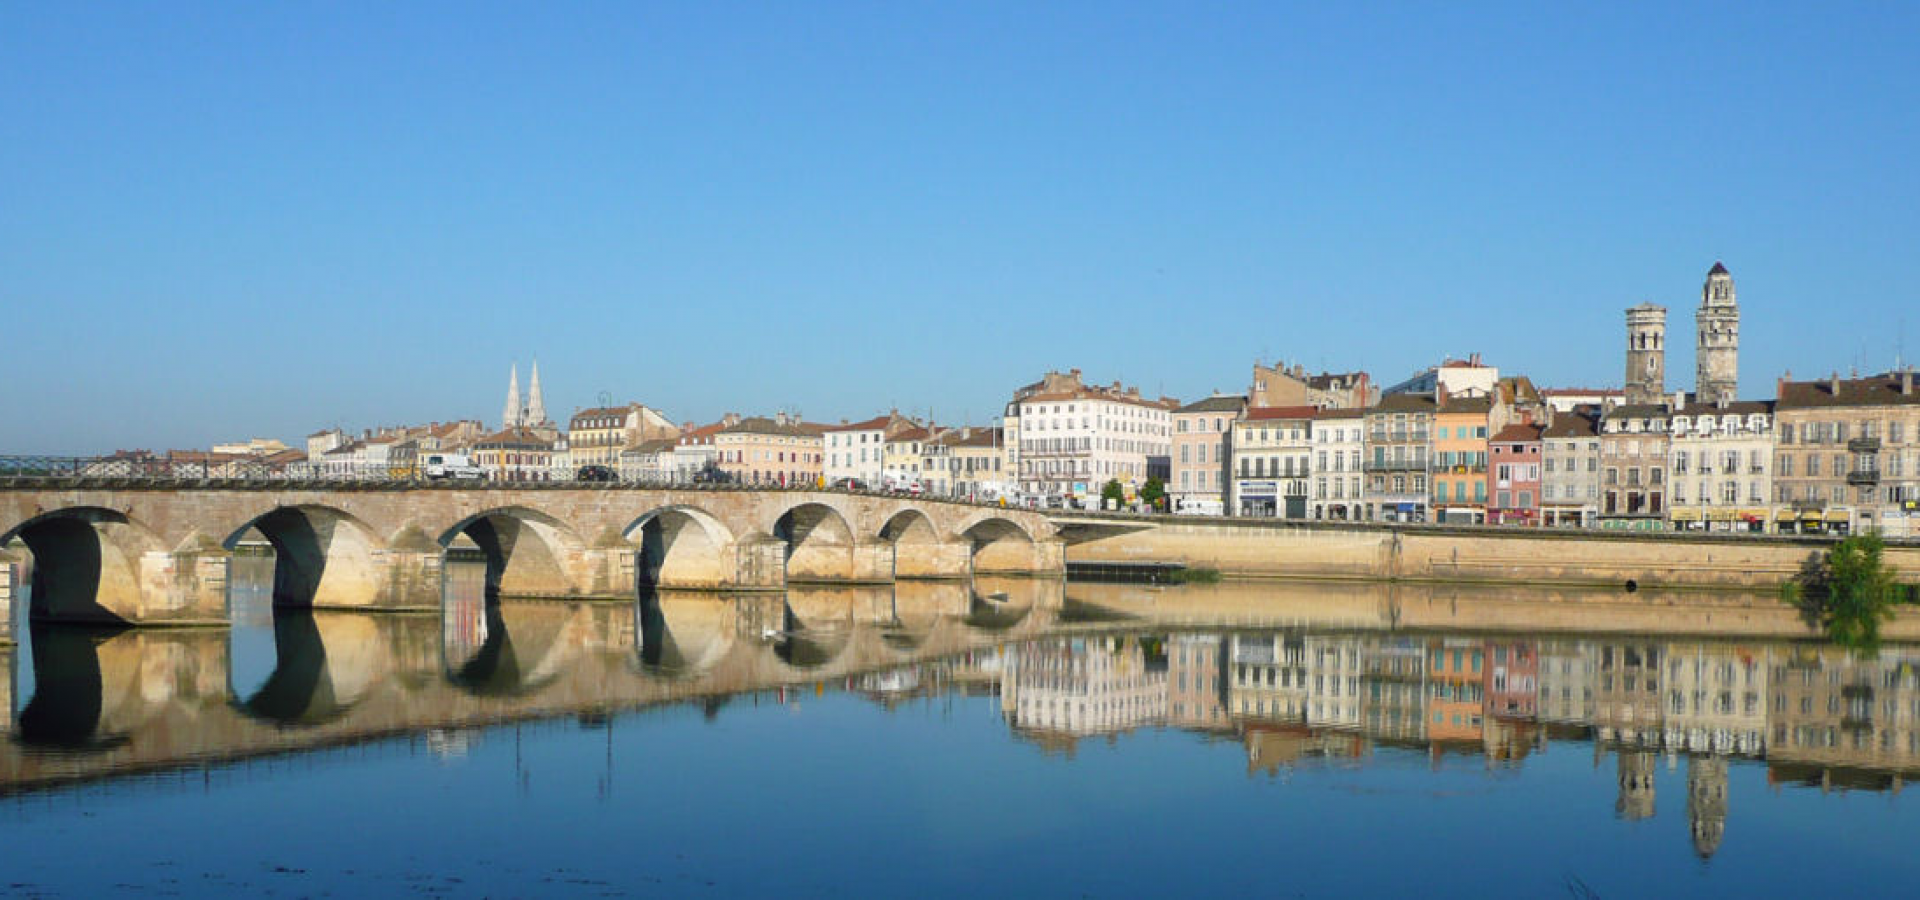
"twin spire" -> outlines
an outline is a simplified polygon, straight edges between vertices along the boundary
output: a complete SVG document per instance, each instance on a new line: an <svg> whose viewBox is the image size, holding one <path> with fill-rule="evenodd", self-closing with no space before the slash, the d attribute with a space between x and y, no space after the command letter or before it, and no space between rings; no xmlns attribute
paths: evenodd
<svg viewBox="0 0 1920 900"><path fill-rule="evenodd" d="M510 368L510 379L506 401L503 411L503 429L537 427L550 424L546 414L537 359L532 365L527 403L522 404L517 373L517 363Z"/></svg>

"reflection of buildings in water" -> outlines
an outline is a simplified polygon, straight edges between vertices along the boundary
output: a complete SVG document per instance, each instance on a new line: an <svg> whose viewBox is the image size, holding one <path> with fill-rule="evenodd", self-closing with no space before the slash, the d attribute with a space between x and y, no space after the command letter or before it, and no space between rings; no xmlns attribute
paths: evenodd
<svg viewBox="0 0 1920 900"><path fill-rule="evenodd" d="M1247 753L1247 771L1250 775L1262 769L1270 776L1277 775L1282 766L1290 768L1303 760L1315 758L1356 758L1368 755L1371 747L1365 738L1352 732L1310 728L1302 725L1277 725L1262 723L1248 723L1243 726L1241 737Z"/></svg>
<svg viewBox="0 0 1920 900"><path fill-rule="evenodd" d="M1896 770L1920 767L1920 668L1920 653L1912 648L1882 648L1876 659L1861 659L1839 648L1802 646L1774 654L1768 674L1770 693L1766 723L1770 739L1765 749L1768 761L1827 767L1856 767ZM1787 780L1806 780L1802 774L1781 771ZM1817 776L1822 786L1831 783L1830 775Z"/></svg>
<svg viewBox="0 0 1920 900"><path fill-rule="evenodd" d="M1656 756L1651 751L1617 750L1617 788L1616 815L1629 820L1638 820L1652 817L1655 812L1655 784Z"/></svg>
<svg viewBox="0 0 1920 900"><path fill-rule="evenodd" d="M1537 717L1537 687L1539 671L1538 650L1533 641L1500 639L1487 642L1488 676L1486 687L1486 710L1489 716L1510 718L1531 719Z"/></svg>
<svg viewBox="0 0 1920 900"><path fill-rule="evenodd" d="M465 758L481 739L481 733L474 729L431 729L426 734L426 743L429 751L438 761L449 761Z"/></svg>
<svg viewBox="0 0 1920 900"><path fill-rule="evenodd" d="M1155 639L1132 636L1104 636L1081 638L1043 638L1022 646L1010 656L1011 670L1003 680L1002 704L1015 731L1031 736L1045 748L1072 754L1077 737L1096 734L1113 734L1165 719L1167 707L1167 669L1163 660L1150 659L1147 644Z"/></svg>
<svg viewBox="0 0 1920 900"><path fill-rule="evenodd" d="M1305 642L1301 635L1285 633L1235 634L1229 640L1230 647L1228 705L1234 718L1305 723L1308 697Z"/></svg>
<svg viewBox="0 0 1920 900"><path fill-rule="evenodd" d="M1319 636L1309 635L1304 638L1304 646L1308 687L1307 722L1313 726L1358 729L1361 725L1360 698L1362 669L1360 640L1354 635Z"/></svg>
<svg viewBox="0 0 1920 900"><path fill-rule="evenodd" d="M1537 716L1541 721L1584 725L1592 722L1596 671L1594 645L1581 641L1549 641L1540 643L1538 650L1537 701Z"/></svg>
<svg viewBox="0 0 1920 900"><path fill-rule="evenodd" d="M1486 670L1483 643L1471 639L1441 638L1428 643L1429 660L1427 678L1429 697L1427 738L1434 743L1453 741L1480 743L1483 739L1483 720Z"/></svg>
<svg viewBox="0 0 1920 900"><path fill-rule="evenodd" d="M1665 645L1665 693L1664 747L1671 751L1683 750L1698 753L1736 753L1758 756L1765 748L1768 661L1764 652L1737 645L1674 642Z"/></svg>
<svg viewBox="0 0 1920 900"><path fill-rule="evenodd" d="M474 658L486 642L489 633L486 614L485 563L455 563L450 561L444 568L443 595L443 644L447 660L454 665Z"/></svg>
<svg viewBox="0 0 1920 900"><path fill-rule="evenodd" d="M1688 814L1690 831L1695 852L1703 859L1710 857L1716 852L1724 835L1728 801L1728 763L1724 757L1704 756L1689 756L1688 765Z"/></svg>
<svg viewBox="0 0 1920 900"><path fill-rule="evenodd" d="M1229 726L1223 701L1222 664L1225 658L1225 639L1217 633L1176 634L1169 639L1168 659L1169 723L1181 727L1203 730L1222 730Z"/></svg>
<svg viewBox="0 0 1920 900"><path fill-rule="evenodd" d="M1609 642L1599 644L1594 713L1594 724L1601 738L1644 746L1658 746L1662 736L1661 697L1659 690L1662 674L1660 645L1644 642Z"/></svg>
<svg viewBox="0 0 1920 900"><path fill-rule="evenodd" d="M1386 739L1420 741L1426 739L1427 698L1426 665L1427 655L1424 642L1410 638L1370 637L1363 639L1361 657L1362 674L1361 713L1364 731L1371 736Z"/></svg>

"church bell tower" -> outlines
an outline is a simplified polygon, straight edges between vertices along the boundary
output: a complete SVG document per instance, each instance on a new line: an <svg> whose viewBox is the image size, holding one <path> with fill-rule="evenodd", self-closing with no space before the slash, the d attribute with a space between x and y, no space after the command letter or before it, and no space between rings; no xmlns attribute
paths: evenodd
<svg viewBox="0 0 1920 900"><path fill-rule="evenodd" d="M1716 262L1708 274L1702 293L1702 301L1697 313L1697 370L1696 391L1698 402L1722 405L1738 398L1738 336L1739 316L1733 279L1723 263Z"/></svg>

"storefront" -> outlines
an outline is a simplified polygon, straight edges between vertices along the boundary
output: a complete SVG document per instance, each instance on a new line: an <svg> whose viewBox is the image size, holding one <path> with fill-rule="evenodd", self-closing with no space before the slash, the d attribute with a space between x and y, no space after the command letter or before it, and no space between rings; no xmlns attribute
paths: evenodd
<svg viewBox="0 0 1920 900"><path fill-rule="evenodd" d="M1238 515L1250 517L1276 517L1278 513L1278 482L1269 480L1263 481L1249 481L1237 481L1237 493L1239 500Z"/></svg>

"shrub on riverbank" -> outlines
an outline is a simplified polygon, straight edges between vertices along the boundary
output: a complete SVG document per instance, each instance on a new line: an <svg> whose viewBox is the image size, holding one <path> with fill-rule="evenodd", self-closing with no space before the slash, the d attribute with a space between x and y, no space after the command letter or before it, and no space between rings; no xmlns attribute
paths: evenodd
<svg viewBox="0 0 1920 900"><path fill-rule="evenodd" d="M1809 567L1790 594L1796 596L1810 615L1816 617L1834 643L1870 651L1878 646L1880 625L1893 617L1895 605L1914 602L1914 591L1898 582L1883 560L1884 543L1877 533L1849 537L1834 545L1817 564Z"/></svg>

